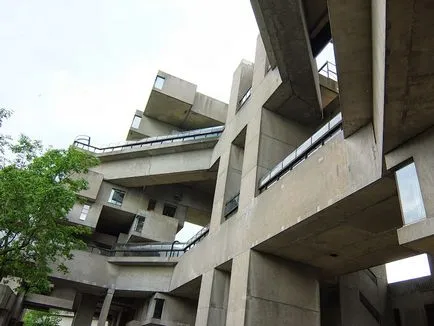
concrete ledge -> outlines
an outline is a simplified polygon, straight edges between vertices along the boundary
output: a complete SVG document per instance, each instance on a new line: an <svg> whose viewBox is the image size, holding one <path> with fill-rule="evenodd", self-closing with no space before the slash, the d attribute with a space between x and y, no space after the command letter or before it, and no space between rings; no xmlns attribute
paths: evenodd
<svg viewBox="0 0 434 326"><path fill-rule="evenodd" d="M36 307L40 307L53 308L64 310L72 310L73 308L73 300L62 299L60 298L49 296L37 294L27 294L25 297L24 301L26 306Z"/></svg>
<svg viewBox="0 0 434 326"><path fill-rule="evenodd" d="M426 219L410 224L406 225L401 228L397 230L399 244L418 251L433 254L434 252L434 218L426 218Z"/></svg>
<svg viewBox="0 0 434 326"><path fill-rule="evenodd" d="M117 265L129 265L150 266L173 266L177 264L179 260L179 257L112 257L108 259L108 262Z"/></svg>

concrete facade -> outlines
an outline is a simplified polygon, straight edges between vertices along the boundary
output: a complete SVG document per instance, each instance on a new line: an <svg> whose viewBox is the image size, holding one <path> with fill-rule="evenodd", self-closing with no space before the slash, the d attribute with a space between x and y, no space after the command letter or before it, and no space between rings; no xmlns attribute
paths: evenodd
<svg viewBox="0 0 434 326"><path fill-rule="evenodd" d="M392 325L430 325L433 321L434 289L428 281L417 287L417 281L409 281L403 285L387 285L383 264L420 253L434 254L434 156L431 149L434 140L431 74L434 53L432 21L434 6L426 0L415 0L408 3L394 1L252 0L252 7L260 29L254 62L241 61L234 73L229 102L224 103L197 92L195 84L159 71L149 99L142 111L136 111L125 144L101 148L78 142L75 146L94 153L102 162L86 176L91 187L80 195L86 200L76 205L68 215L69 222L92 227L88 251L75 252L67 276L54 271L52 299L28 295L24 305L42 307L62 307L75 313L74 325L88 325L95 318L113 325L300 325L305 326ZM337 81L317 72L315 57L332 38L336 56ZM204 228L184 244L174 241L176 232L182 229L186 220ZM400 171L413 163L415 172L400 179ZM408 213L415 220L408 223Z"/></svg>

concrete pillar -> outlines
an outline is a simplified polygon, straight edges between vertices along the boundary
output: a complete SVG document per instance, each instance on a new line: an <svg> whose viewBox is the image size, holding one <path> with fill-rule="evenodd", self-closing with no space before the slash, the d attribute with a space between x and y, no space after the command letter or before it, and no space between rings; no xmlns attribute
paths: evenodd
<svg viewBox="0 0 434 326"><path fill-rule="evenodd" d="M114 293L114 289L108 289L101 310L98 321L98 326L104 326L106 322L110 308L111 303L113 298Z"/></svg>
<svg viewBox="0 0 434 326"><path fill-rule="evenodd" d="M227 309L228 305L228 299L230 279L230 273L218 270L212 270L202 275L202 280L198 306L195 325L198 326L206 326L210 325L215 326L224 326L226 322Z"/></svg>
<svg viewBox="0 0 434 326"><path fill-rule="evenodd" d="M226 326L245 325L287 325L320 326L320 311L319 286L316 276L312 270L302 265L292 263L277 257L256 252L250 250L233 259L227 321Z"/></svg>
<svg viewBox="0 0 434 326"><path fill-rule="evenodd" d="M73 321L71 326L86 326L91 325L94 314L99 298L98 296L86 294L82 294L82 297L78 308L75 313Z"/></svg>

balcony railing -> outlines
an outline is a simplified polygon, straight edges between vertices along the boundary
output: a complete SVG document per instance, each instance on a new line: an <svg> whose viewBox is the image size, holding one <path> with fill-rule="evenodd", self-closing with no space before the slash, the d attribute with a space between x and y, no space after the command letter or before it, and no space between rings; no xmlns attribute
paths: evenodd
<svg viewBox="0 0 434 326"><path fill-rule="evenodd" d="M102 248L88 243L88 251L102 255L111 257L115 256L132 257L179 257L192 248L205 238L209 231L209 225L207 225L186 242L182 243L177 241L171 242L158 242L136 243L116 244L112 249Z"/></svg>
<svg viewBox="0 0 434 326"><path fill-rule="evenodd" d="M340 112L326 124L322 127L283 160L279 163L268 173L259 180L259 190L263 191L267 189L284 175L311 155L336 135L342 128L342 116Z"/></svg>
<svg viewBox="0 0 434 326"><path fill-rule="evenodd" d="M338 81L336 66L334 63L328 61L318 70L319 74L320 74L326 77L335 81Z"/></svg>
<svg viewBox="0 0 434 326"><path fill-rule="evenodd" d="M227 201L225 205L224 214L225 218L229 217L229 216L237 210L239 205L239 197L240 193L238 193L232 198L228 201Z"/></svg>
<svg viewBox="0 0 434 326"><path fill-rule="evenodd" d="M167 135L147 138L139 141L128 141L122 144L104 147L99 147L90 145L90 137L88 141L83 141L83 137L78 138L74 141L73 146L98 154L104 153L108 153L126 150L137 149L158 145L197 140L217 138L221 135L224 129L224 126L216 126L218 127L213 127L194 130L171 135Z"/></svg>

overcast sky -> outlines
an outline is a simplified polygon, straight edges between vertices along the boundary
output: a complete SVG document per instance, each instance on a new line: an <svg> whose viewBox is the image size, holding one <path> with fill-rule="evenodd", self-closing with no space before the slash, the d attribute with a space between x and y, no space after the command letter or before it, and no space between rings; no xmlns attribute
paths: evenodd
<svg viewBox="0 0 434 326"><path fill-rule="evenodd" d="M224 101L228 101L233 73L242 58L253 62L258 30L249 0L224 0L214 1L192 0L130 0L126 1L110 0L26 0L0 0L0 106L14 111L14 115L4 126L2 132L16 136L21 132L48 145L56 147L66 147L80 134L90 135L94 144L106 144L119 142L125 139L135 110L143 110L156 74L159 69L197 84L200 92ZM318 61L319 67L326 60L334 60L330 45ZM185 228L181 237L187 238L197 230L193 227ZM411 270L422 271L413 260ZM403 267L395 268L389 270L403 271Z"/></svg>

